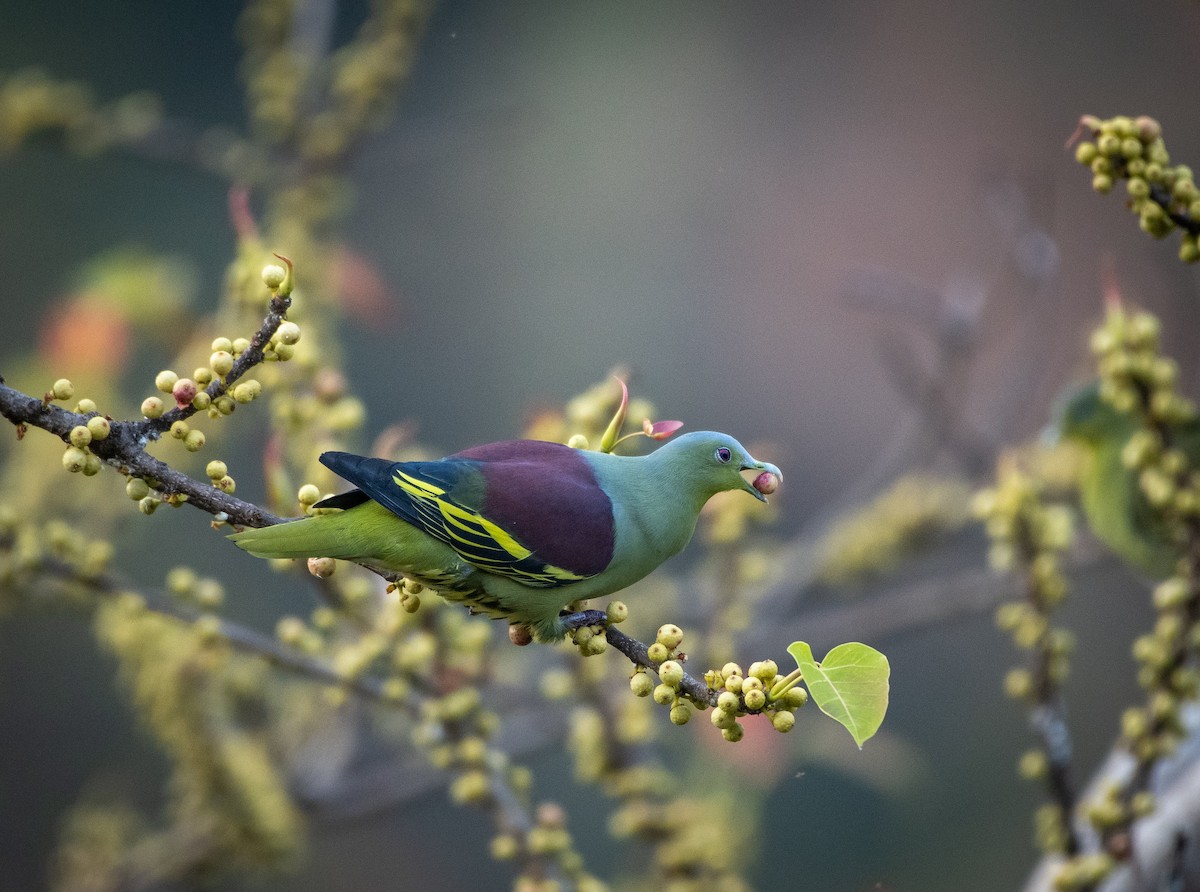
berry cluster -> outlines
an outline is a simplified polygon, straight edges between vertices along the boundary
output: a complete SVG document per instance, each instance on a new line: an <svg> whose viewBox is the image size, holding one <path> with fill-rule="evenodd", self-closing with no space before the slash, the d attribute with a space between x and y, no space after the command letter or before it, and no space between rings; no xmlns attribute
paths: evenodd
<svg viewBox="0 0 1200 892"><path fill-rule="evenodd" d="M1092 188L1101 193L1111 192L1117 180L1125 179L1130 211L1138 215L1141 229L1156 238L1163 238L1177 228L1183 230L1179 252L1180 260L1190 263L1200 260L1200 245L1196 242L1200 229L1200 191L1195 184L1192 170L1185 165L1172 165L1162 137L1160 124L1152 118L1119 116L1105 120L1090 115L1082 117L1080 127L1091 136L1077 145L1075 155L1078 162L1090 168L1093 174Z"/></svg>

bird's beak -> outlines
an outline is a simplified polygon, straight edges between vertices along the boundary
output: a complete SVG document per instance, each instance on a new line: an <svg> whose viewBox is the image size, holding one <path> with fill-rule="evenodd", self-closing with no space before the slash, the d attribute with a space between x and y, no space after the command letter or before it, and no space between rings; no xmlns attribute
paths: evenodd
<svg viewBox="0 0 1200 892"><path fill-rule="evenodd" d="M753 461L741 467L741 471L755 471L759 472L752 481L743 476L743 488L762 502L766 503L768 494L773 493L782 481L782 473L773 463ZM766 476L771 475L772 479Z"/></svg>

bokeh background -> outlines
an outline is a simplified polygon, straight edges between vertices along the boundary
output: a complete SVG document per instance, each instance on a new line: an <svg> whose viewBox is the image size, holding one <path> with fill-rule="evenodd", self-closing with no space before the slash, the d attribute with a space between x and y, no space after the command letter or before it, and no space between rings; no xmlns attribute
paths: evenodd
<svg viewBox="0 0 1200 892"><path fill-rule="evenodd" d="M381 283L377 298L349 316L346 370L369 410L368 432L405 419L445 452L516 434L538 406L559 404L624 363L662 415L766 445L786 475L780 530L796 535L873 474L912 416L905 369L936 367L973 435L958 469L984 480L998 447L1038 436L1057 392L1086 372L1085 336L1100 314L1103 283L1117 280L1126 299L1158 311L1191 395L1197 394L1195 273L1176 262L1174 246L1144 237L1116 197L1098 197L1064 145L1081 113L1155 115L1175 157L1185 161L1200 150L1194 86L1200 10L1195 3L920 2L445 2L435 7L394 121L354 158L355 203L343 241ZM873 639L893 660L893 703L883 750L808 763L803 728L786 739L795 776L770 795L766 851L786 853L787 866L764 862L753 878L764 889L1016 889L1034 861L1030 816L1038 792L1017 782L1011 765L1028 740L1019 711L999 693L1011 648L983 611ZM2 158L0 176L0 358L26 354L85 264L111 247L133 246L186 259L197 308L217 292L233 247L224 184L195 171L124 155L79 160L47 142ZM0 620L0 889L39 889L62 813L87 785L114 786L152 802L163 771L151 743L138 731L81 619L40 616ZM34 66L90 81L101 98L152 87L170 114L206 125L242 121L234 3L176 4L8 0L0 9L0 67ZM393 889L396 876L437 876L419 888L504 889L506 874L486 857L487 828L435 791L383 813L319 823L306 867L267 889ZM1108 748L1117 708L1132 691L1128 638L1147 618L1138 580L1107 564L1081 579L1068 616L1081 638L1069 695L1084 766ZM532 754L547 795L583 799L559 746ZM596 866L611 852L601 813L589 824L586 805L572 816L585 856ZM123 547L154 564L154 544L204 522L175 511L146 542ZM929 576L982 557L978 537L963 536L960 551L920 567ZM452 841L453 850L396 844L397 837ZM338 28L353 26L359 3L339 7ZM150 378L160 357L132 356ZM202 542L196 553L220 559L220 544ZM780 652L787 642L763 630L762 642Z"/></svg>

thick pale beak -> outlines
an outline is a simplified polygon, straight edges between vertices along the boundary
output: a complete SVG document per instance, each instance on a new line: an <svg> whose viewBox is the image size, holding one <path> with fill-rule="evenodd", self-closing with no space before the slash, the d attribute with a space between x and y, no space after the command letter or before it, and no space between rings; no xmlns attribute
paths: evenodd
<svg viewBox="0 0 1200 892"><path fill-rule="evenodd" d="M767 496L775 492L782 481L782 474L778 467L771 463L755 461L744 466L739 470L746 471L757 471L761 472L751 482L743 477L745 490L764 503L768 501Z"/></svg>

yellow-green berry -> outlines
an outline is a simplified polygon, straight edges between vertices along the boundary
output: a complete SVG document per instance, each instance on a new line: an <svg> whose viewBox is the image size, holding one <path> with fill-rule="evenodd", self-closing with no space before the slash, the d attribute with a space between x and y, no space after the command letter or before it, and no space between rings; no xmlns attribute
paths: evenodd
<svg viewBox="0 0 1200 892"><path fill-rule="evenodd" d="M129 498L135 501L139 501L149 495L150 489L145 479L134 477L129 479L126 485L126 493Z"/></svg>
<svg viewBox="0 0 1200 892"><path fill-rule="evenodd" d="M54 382L51 389L51 393L54 399L62 401L70 399L74 393L74 388L72 382L64 377Z"/></svg>
<svg viewBox="0 0 1200 892"><path fill-rule="evenodd" d="M269 264L263 267L261 274L262 279L265 285L273 291L278 289L284 282L287 274L285 269L281 266L276 264Z"/></svg>
<svg viewBox="0 0 1200 892"><path fill-rule="evenodd" d="M206 475L212 480L217 480L227 475L228 471L226 463L220 460L209 461L206 467Z"/></svg>
<svg viewBox="0 0 1200 892"><path fill-rule="evenodd" d="M776 731L782 733L786 733L794 727L795 721L795 717L793 712L786 710L778 710L771 718L772 724Z"/></svg>
<svg viewBox="0 0 1200 892"><path fill-rule="evenodd" d="M566 445L574 449L581 450L587 450L589 447L589 441L587 436L583 434L578 433L571 436L567 441Z"/></svg>
<svg viewBox="0 0 1200 892"><path fill-rule="evenodd" d="M217 352L221 351L233 353L231 340L227 337L217 337L211 343L210 348L212 352Z"/></svg>
<svg viewBox="0 0 1200 892"><path fill-rule="evenodd" d="M234 360L232 354L226 351L216 351L210 355L210 366L214 374L219 377L223 378L232 371Z"/></svg>
<svg viewBox="0 0 1200 892"><path fill-rule="evenodd" d="M334 574L336 567L336 563L333 558L325 557L315 557L307 559L307 568L309 573L315 577L320 578L328 578Z"/></svg>
<svg viewBox="0 0 1200 892"><path fill-rule="evenodd" d="M294 345L300 340L301 332L300 328L296 323L289 321L285 321L280 324L275 335L275 339L279 344L289 346Z"/></svg>
<svg viewBox="0 0 1200 892"><path fill-rule="evenodd" d="M735 713L739 711L741 706L741 701L737 694L728 691L724 691L718 696L717 703L718 708L730 713Z"/></svg>
<svg viewBox="0 0 1200 892"><path fill-rule="evenodd" d="M680 663L674 660L669 660L664 662L659 666L658 671L660 679L664 684L674 688L678 687L682 681L684 676L684 671Z"/></svg>
<svg viewBox="0 0 1200 892"><path fill-rule="evenodd" d="M676 690L671 686L664 683L656 686L653 691L652 695L654 700L661 705L667 705L673 703L677 696Z"/></svg>
<svg viewBox="0 0 1200 892"><path fill-rule="evenodd" d="M652 663L657 664L664 662L669 658L670 654L666 646L660 642L656 642L648 647L647 656Z"/></svg>
<svg viewBox="0 0 1200 892"><path fill-rule="evenodd" d="M93 440L102 440L108 437L111 431L111 425L108 419L103 416L97 415L89 419L87 423L87 427Z"/></svg>
<svg viewBox="0 0 1200 892"><path fill-rule="evenodd" d="M74 411L78 414L87 415L97 413L97 407L94 401L87 398L83 398L78 401Z"/></svg>
<svg viewBox="0 0 1200 892"><path fill-rule="evenodd" d="M294 357L295 348L292 345L278 344L275 348L275 356L280 361L287 361Z"/></svg>
<svg viewBox="0 0 1200 892"><path fill-rule="evenodd" d="M65 451L62 459L63 467L68 471L72 473L78 473L82 471L86 463L87 452L75 446L69 446Z"/></svg>
<svg viewBox="0 0 1200 892"><path fill-rule="evenodd" d="M611 601L606 608L606 616L609 622L613 624L618 624L624 621L628 616L628 607L623 601Z"/></svg>
<svg viewBox="0 0 1200 892"><path fill-rule="evenodd" d="M671 722L676 725L684 725L690 720L692 713L691 709L684 701L680 701L671 708L669 715Z"/></svg>
<svg viewBox="0 0 1200 892"><path fill-rule="evenodd" d="M808 691L798 685L787 690L783 697L783 702L790 708L798 708L804 706L808 701Z"/></svg>
<svg viewBox="0 0 1200 892"><path fill-rule="evenodd" d="M652 677L646 672L640 671L634 673L630 679L630 686L631 690L636 696L641 697L649 696L655 687Z"/></svg>
<svg viewBox="0 0 1200 892"><path fill-rule="evenodd" d="M261 394L262 387L260 382L254 379L249 379L239 383L233 388L232 395L235 400L240 403L248 403L252 401Z"/></svg>
<svg viewBox="0 0 1200 892"><path fill-rule="evenodd" d="M226 475L212 482L215 487L228 494L234 494L236 486L234 478Z"/></svg>
<svg viewBox="0 0 1200 892"><path fill-rule="evenodd" d="M175 384L179 379L177 373L172 370L162 370L155 376L155 385L158 390L164 393L171 393Z"/></svg>
<svg viewBox="0 0 1200 892"><path fill-rule="evenodd" d="M237 356L249 349L250 345L250 341L243 337L233 339L231 353Z"/></svg>
<svg viewBox="0 0 1200 892"><path fill-rule="evenodd" d="M179 419L172 423L169 430L170 435L174 438L181 440L185 439L190 431L190 426L185 420Z"/></svg>
<svg viewBox="0 0 1200 892"><path fill-rule="evenodd" d="M144 514L148 516L154 513L154 512L162 501L153 497L147 497L139 500L139 510Z"/></svg>
<svg viewBox="0 0 1200 892"><path fill-rule="evenodd" d="M764 707L766 700L766 695L761 688L747 691L743 695L743 699L747 709L753 711L760 710Z"/></svg>
<svg viewBox="0 0 1200 892"><path fill-rule="evenodd" d="M82 449L88 445L92 439L91 431L84 424L73 427L69 434L69 440L72 445Z"/></svg>
<svg viewBox="0 0 1200 892"><path fill-rule="evenodd" d="M319 500L321 495L319 488L315 485L310 483L301 486L297 494L297 499L300 504L307 506L315 504Z"/></svg>
<svg viewBox="0 0 1200 892"><path fill-rule="evenodd" d="M778 674L778 667L774 660L767 660L752 663L748 670L748 674L761 680L764 685L770 684Z"/></svg>
<svg viewBox="0 0 1200 892"><path fill-rule="evenodd" d="M710 713L710 720L715 727L723 729L730 727L736 723L736 713L718 707Z"/></svg>
<svg viewBox="0 0 1200 892"><path fill-rule="evenodd" d="M205 444L206 438L203 432L198 430L190 430L187 434L183 441L185 449L191 452L199 451Z"/></svg>
<svg viewBox="0 0 1200 892"><path fill-rule="evenodd" d="M236 407L236 403L232 397L228 394L224 394L216 399L214 403L214 407L220 415L228 416L232 414Z"/></svg>
<svg viewBox="0 0 1200 892"><path fill-rule="evenodd" d="M151 419L157 419L163 414L164 408L163 402L160 398L151 396L145 399L141 406L141 411L144 417Z"/></svg>
<svg viewBox="0 0 1200 892"><path fill-rule="evenodd" d="M744 735L744 727L739 723L735 722L729 727L722 729L722 735L726 741L735 743L740 741Z"/></svg>
<svg viewBox="0 0 1200 892"><path fill-rule="evenodd" d="M100 472L102 465L100 458L92 452L86 452L82 472L86 476L94 476Z"/></svg>
<svg viewBox="0 0 1200 892"><path fill-rule="evenodd" d="M211 404L211 396L205 391L200 389L196 394L191 403L194 408L200 411L208 409Z"/></svg>
<svg viewBox="0 0 1200 892"><path fill-rule="evenodd" d="M665 624L657 631L656 641L668 649L673 650L681 644L683 637L683 632L676 624Z"/></svg>

